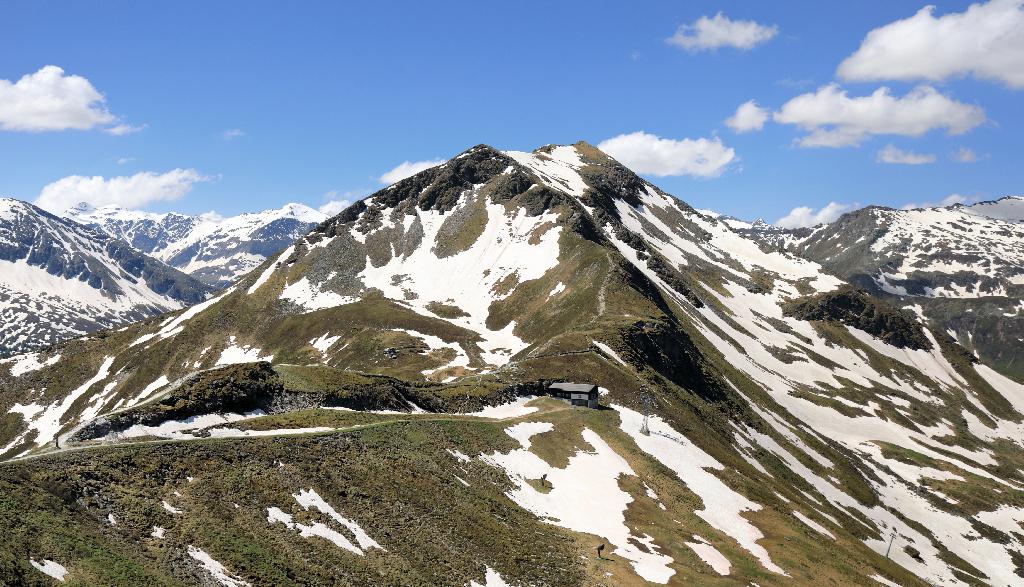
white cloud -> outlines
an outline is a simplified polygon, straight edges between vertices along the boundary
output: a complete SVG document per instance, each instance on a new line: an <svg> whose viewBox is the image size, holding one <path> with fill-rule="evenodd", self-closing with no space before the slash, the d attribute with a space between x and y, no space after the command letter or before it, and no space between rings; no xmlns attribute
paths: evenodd
<svg viewBox="0 0 1024 587"><path fill-rule="evenodd" d="M750 20L731 20L720 12L713 17L702 16L692 24L680 25L674 35L666 40L669 43L680 47L688 51L696 51L716 49L722 47L731 47L743 50L748 50L761 43L768 41L778 33L777 26L766 26Z"/></svg>
<svg viewBox="0 0 1024 587"><path fill-rule="evenodd" d="M352 202L345 200L332 200L325 203L318 208L320 212L329 216L335 216L350 206Z"/></svg>
<svg viewBox="0 0 1024 587"><path fill-rule="evenodd" d="M732 116L725 120L725 124L738 133L743 133L762 129L768 117L768 110L758 106L754 100L750 100L740 105Z"/></svg>
<svg viewBox="0 0 1024 587"><path fill-rule="evenodd" d="M722 174L735 159L734 149L725 146L717 137L710 139L705 138L676 140L663 138L640 131L616 136L598 143L598 148L619 161L637 173L658 176L675 176L686 175L705 178L716 177Z"/></svg>
<svg viewBox="0 0 1024 587"><path fill-rule="evenodd" d="M221 136L223 140L230 140L244 136L246 134L242 129L232 128L234 129L229 129L222 132Z"/></svg>
<svg viewBox="0 0 1024 587"><path fill-rule="evenodd" d="M784 228L792 228L811 227L820 224L825 224L833 222L845 212L851 209L853 206L831 202L817 211L810 207L804 206L794 208L785 216L776 221L774 225Z"/></svg>
<svg viewBox="0 0 1024 587"><path fill-rule="evenodd" d="M802 147L838 147L858 145L871 135L884 135L919 136L935 129L945 129L948 134L961 134L985 122L985 113L980 107L956 101L928 86L918 86L902 97L893 96L888 88L882 87L868 96L850 97L837 84L830 84L812 92L802 94L788 101L773 117L776 122L795 125L809 133L796 142Z"/></svg>
<svg viewBox="0 0 1024 587"><path fill-rule="evenodd" d="M948 14L935 18L935 6L926 6L911 17L893 22L869 32L856 52L841 63L836 74L843 79L860 81L881 80L909 80L922 79L938 81L957 76L972 75L979 78L997 80L1012 88L1024 88L1024 0L993 0L986 3L973 4L964 12Z"/></svg>
<svg viewBox="0 0 1024 587"><path fill-rule="evenodd" d="M224 216L212 210L207 212L199 214L199 219L204 222L213 223L219 223L224 220Z"/></svg>
<svg viewBox="0 0 1024 587"><path fill-rule="evenodd" d="M350 191L342 192L335 190L330 190L324 194L325 203L318 207L320 212L329 216L333 216L339 213L349 206L357 199L362 197L362 193Z"/></svg>
<svg viewBox="0 0 1024 587"><path fill-rule="evenodd" d="M85 130L110 125L104 131L117 136L142 129L122 122L107 109L104 96L85 78L77 75L65 75L64 69L48 64L34 73L24 75L16 82L0 79L0 131L38 132L70 130Z"/></svg>
<svg viewBox="0 0 1024 587"><path fill-rule="evenodd" d="M960 147L953 156L957 162L964 163L972 163L979 160L979 156L971 149L964 147Z"/></svg>
<svg viewBox="0 0 1024 587"><path fill-rule="evenodd" d="M936 156L932 154L925 154L901 150L890 143L877 153L877 161L890 164L901 164L912 165L929 164L936 161Z"/></svg>
<svg viewBox="0 0 1024 587"><path fill-rule="evenodd" d="M957 204L966 204L974 202L978 199L976 196L965 196L955 193L949 195L937 202L925 202L909 203L900 208L905 210L923 208L930 208L945 207Z"/></svg>
<svg viewBox="0 0 1024 587"><path fill-rule="evenodd" d="M445 162L442 158L435 160L428 160L412 162L405 161L394 168L381 175L379 179L382 184L389 185L395 183L427 169L441 164Z"/></svg>
<svg viewBox="0 0 1024 587"><path fill-rule="evenodd" d="M134 175L105 178L101 176L68 176L47 185L41 191L34 204L58 214L82 201L93 206L100 206L112 204L129 208L141 208L153 202L175 200L189 192L195 183L212 180L193 169L182 169L178 168L165 173L141 172Z"/></svg>
<svg viewBox="0 0 1024 587"><path fill-rule="evenodd" d="M122 157L118 159L117 159L116 163L119 165L123 165L131 162L135 160L135 158L133 157Z"/></svg>
<svg viewBox="0 0 1024 587"><path fill-rule="evenodd" d="M134 126L126 123L122 123L102 130L107 133L116 136L122 136L139 132L145 129L148 125L143 124L143 125Z"/></svg>

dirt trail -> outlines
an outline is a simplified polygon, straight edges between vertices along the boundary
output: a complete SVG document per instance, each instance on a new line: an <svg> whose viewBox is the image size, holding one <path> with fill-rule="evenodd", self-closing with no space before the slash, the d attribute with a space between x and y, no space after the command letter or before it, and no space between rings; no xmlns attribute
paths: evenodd
<svg viewBox="0 0 1024 587"><path fill-rule="evenodd" d="M501 418L492 418L463 414L425 413L404 415L369 423L318 431L283 431L278 434L263 434L255 436L205 437L171 439L163 438L125 442L116 442L69 446L22 456L0 462L0 466L9 463L16 463L51 456L82 451L168 443L224 441L235 441L256 438L269 438L339 433L357 431L363 429L419 421L484 421L501 422L533 417L568 410L570 406L562 402L533 400L528 404L539 409L534 412ZM282 414L273 414L269 416L278 416ZM251 422L260 418L254 418Z"/></svg>

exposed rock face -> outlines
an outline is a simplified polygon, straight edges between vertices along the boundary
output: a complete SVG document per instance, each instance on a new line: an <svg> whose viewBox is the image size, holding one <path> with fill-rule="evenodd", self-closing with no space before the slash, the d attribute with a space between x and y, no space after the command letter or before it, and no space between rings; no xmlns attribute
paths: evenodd
<svg viewBox="0 0 1024 587"><path fill-rule="evenodd" d="M474 412L486 406L510 402L520 396L544 394L546 381L491 385L488 393L466 398L446 393L446 384L426 382L411 383L383 375L352 377L329 368L304 370L318 380L314 386L295 384L294 378L281 377L268 362L260 361L216 368L189 376L173 387L158 401L89 421L70 436L70 442L83 442L121 433L136 425L155 427L169 421L180 421L208 414L228 413L243 414L257 411L267 414L285 413L312 408L341 408L354 411L384 410L399 413L425 409L432 412Z"/></svg>
<svg viewBox="0 0 1024 587"><path fill-rule="evenodd" d="M785 315L805 320L835 321L864 331L898 348L909 348L928 351L933 346L924 334L923 328L912 312L898 310L870 295L866 291L857 289L852 286L844 286L834 291L821 293L787 303L783 307Z"/></svg>
<svg viewBox="0 0 1024 587"><path fill-rule="evenodd" d="M102 232L50 214L28 203L0 198L0 357L47 347L68 338L101 329L121 326L157 314L203 301L213 292L212 288Z"/></svg>

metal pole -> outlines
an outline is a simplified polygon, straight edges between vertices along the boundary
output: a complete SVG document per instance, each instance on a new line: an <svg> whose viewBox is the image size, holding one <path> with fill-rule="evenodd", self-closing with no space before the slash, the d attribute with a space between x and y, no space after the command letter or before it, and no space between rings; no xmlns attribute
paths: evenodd
<svg viewBox="0 0 1024 587"><path fill-rule="evenodd" d="M652 403L649 389L646 384L641 383L640 398L643 408L643 416L644 414L642 425L640 431L642 435L650 435L649 424L649 419Z"/></svg>
<svg viewBox="0 0 1024 587"><path fill-rule="evenodd" d="M890 551L896 536L896 532L897 531L893 530L890 541L885 556L888 560L890 553Z"/></svg>

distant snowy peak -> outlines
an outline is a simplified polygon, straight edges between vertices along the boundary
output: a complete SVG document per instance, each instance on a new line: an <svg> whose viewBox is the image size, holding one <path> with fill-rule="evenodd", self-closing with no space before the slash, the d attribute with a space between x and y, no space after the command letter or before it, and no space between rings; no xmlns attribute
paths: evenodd
<svg viewBox="0 0 1024 587"><path fill-rule="evenodd" d="M64 216L83 224L98 228L111 235L127 242L140 251L152 255L158 251L186 237L202 221L198 218L174 213L160 214L131 210L112 205L95 208L83 203L65 211Z"/></svg>
<svg viewBox="0 0 1024 587"><path fill-rule="evenodd" d="M203 301L212 291L209 287L155 259L146 256L105 232L48 213L30 204L16 200L0 199L0 356L45 347L67 338L104 328L119 326L156 314Z"/></svg>
<svg viewBox="0 0 1024 587"><path fill-rule="evenodd" d="M1012 217L1020 215L1022 197L1008 197L994 202L903 210L874 206L850 212L828 225L790 231L757 227L747 232L769 250L786 250L820 264L830 273L925 316L933 327L958 339L983 360L1011 375L1024 377L1024 347L1020 344L1024 333L1024 224Z"/></svg>
<svg viewBox="0 0 1024 587"><path fill-rule="evenodd" d="M836 270L842 276L866 275L872 277L882 291L898 295L926 297L967 298L1008 295L1008 291L1024 283L1024 224L991 217L970 206L897 210L881 207L869 207L843 216L833 224L817 227L794 242L800 254Z"/></svg>
<svg viewBox="0 0 1024 587"><path fill-rule="evenodd" d="M302 204L289 203L281 208L223 218L213 213L191 216L171 212L162 214L124 209L116 206L107 206L98 208L76 207L68 210L65 215L85 224L97 227L147 253L211 285L224 287L260 264L269 256L284 248L326 219L326 215Z"/></svg>
<svg viewBox="0 0 1024 587"><path fill-rule="evenodd" d="M1024 196L1007 196L997 200L981 202L968 206L962 207L966 212L994 219L1017 222L1024 222Z"/></svg>

